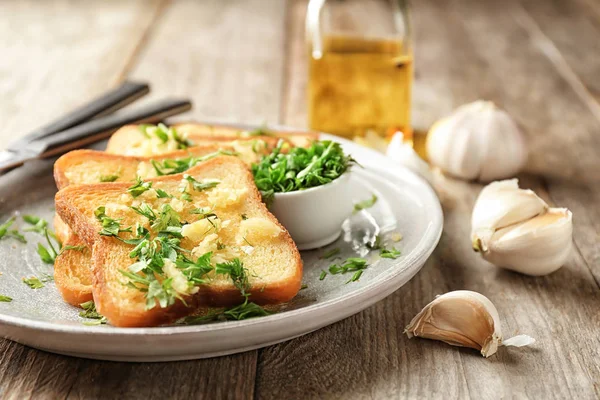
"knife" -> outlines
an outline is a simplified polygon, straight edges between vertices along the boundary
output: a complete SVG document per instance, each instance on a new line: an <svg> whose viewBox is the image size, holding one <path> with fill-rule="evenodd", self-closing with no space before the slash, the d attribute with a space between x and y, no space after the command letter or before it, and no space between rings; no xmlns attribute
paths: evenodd
<svg viewBox="0 0 600 400"><path fill-rule="evenodd" d="M126 81L118 87L109 91L101 96L46 125L41 127L11 143L6 150L10 151L17 152L26 147L28 143L33 141L73 127L96 117L109 114L135 101L150 92L148 84L139 82Z"/></svg>
<svg viewBox="0 0 600 400"><path fill-rule="evenodd" d="M192 106L190 101L179 99L168 99L155 102L136 109L128 110L90 120L90 121L77 125L58 133L49 134L39 133L39 137L25 143L20 147L11 146L6 150L0 152L0 172L16 167L29 160L46 157L62 153L100 140L107 137L123 125L145 123L156 123L168 117L190 110Z"/></svg>

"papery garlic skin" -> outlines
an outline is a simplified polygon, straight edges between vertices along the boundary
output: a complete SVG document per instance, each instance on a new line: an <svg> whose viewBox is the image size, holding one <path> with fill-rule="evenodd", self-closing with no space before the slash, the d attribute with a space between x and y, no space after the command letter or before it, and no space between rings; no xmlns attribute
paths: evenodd
<svg viewBox="0 0 600 400"><path fill-rule="evenodd" d="M451 345L473 348L479 350L484 357L488 357L496 353L500 345L521 347L534 343L534 339L526 335L519 335L503 341L500 324L499 315L495 306L488 298L477 292L462 290L447 293L440 296L428 304L414 317L404 331L409 338L420 337L443 341Z"/></svg>
<svg viewBox="0 0 600 400"><path fill-rule="evenodd" d="M504 111L496 107L492 102L477 101L462 106L455 110L452 114L433 125L429 132L426 145L428 158L431 163L450 175L469 180L479 180L484 182L512 177L523 167L527 159L526 144L518 127L511 117Z"/></svg>
<svg viewBox="0 0 600 400"><path fill-rule="evenodd" d="M550 208L544 213L521 223L497 230L490 239L481 253L484 259L496 265L528 275L537 276L549 274L557 270L567 262L572 249L572 213L566 208Z"/></svg>
<svg viewBox="0 0 600 400"><path fill-rule="evenodd" d="M432 174L428 164L415 152L413 147L405 143L404 142L404 136L402 132L396 132L387 147L386 154L388 157L408 168L419 175L430 183L433 183L433 174Z"/></svg>
<svg viewBox="0 0 600 400"><path fill-rule="evenodd" d="M487 251L487 243L496 230L517 223L530 219L544 212L548 209L547 203L532 191L519 188L517 179L494 182L486 186L480 193L477 199L473 210L471 222L472 231L471 235L474 245L482 246L481 251ZM479 243L475 242L479 239Z"/></svg>
<svg viewBox="0 0 600 400"><path fill-rule="evenodd" d="M385 153L388 146L388 143L386 139L378 134L372 130L367 130L364 136L357 136L352 140L356 143L365 147L371 148L380 152Z"/></svg>
<svg viewBox="0 0 600 400"><path fill-rule="evenodd" d="M495 353L502 339L498 313L492 302L484 296L476 292L461 290L447 293L438 297L423 308L423 310L415 316L405 330L410 339L414 336L443 341L451 345L473 348L480 351L484 357L488 357Z"/></svg>

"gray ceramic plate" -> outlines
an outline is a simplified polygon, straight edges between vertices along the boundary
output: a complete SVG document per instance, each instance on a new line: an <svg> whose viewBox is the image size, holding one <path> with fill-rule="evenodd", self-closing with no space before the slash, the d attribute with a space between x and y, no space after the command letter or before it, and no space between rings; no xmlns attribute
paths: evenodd
<svg viewBox="0 0 600 400"><path fill-rule="evenodd" d="M23 277L52 275L52 267L42 263L36 252L37 243L42 241L39 235L27 232L27 245L9 238L0 240L0 294L12 297L12 302L0 302L0 335L17 342L51 352L89 358L125 361L162 361L204 358L250 350L283 341L311 332L361 311L395 291L415 275L435 248L442 231L442 211L434 191L420 178L377 152L340 138L322 134L322 138L337 140L364 168L354 168L351 180L355 201L365 200L375 193L379 199L375 206L350 217L343 225L344 232L337 241L323 249L303 252L305 289L301 290L295 299L274 315L249 320L189 326L174 326L150 328L117 328L106 325L96 326L83 325L77 309L63 302L53 282L47 282L44 288L32 290L21 281ZM53 197L56 190L52 176L52 161L36 161L0 177L0 221L6 220L10 215L33 214L51 220L54 213ZM341 249L340 257L363 256L371 262L359 281L346 284L349 275L330 275L321 281L318 276L331 262L319 258L325 251L337 247ZM364 243L378 234L403 252L398 259L381 259L376 252L369 253ZM392 238L394 232L402 233L403 239L395 244ZM23 221L18 217L15 227L25 227Z"/></svg>

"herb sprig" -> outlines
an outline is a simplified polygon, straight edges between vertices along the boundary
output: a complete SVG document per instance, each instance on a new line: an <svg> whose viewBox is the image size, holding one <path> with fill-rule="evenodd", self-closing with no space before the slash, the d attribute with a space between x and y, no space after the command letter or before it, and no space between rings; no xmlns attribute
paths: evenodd
<svg viewBox="0 0 600 400"><path fill-rule="evenodd" d="M244 302L236 306L203 316L194 316L183 319L186 324L194 324L215 321L240 320L270 315L272 313L257 304L249 301L250 294L249 291L251 287L248 277L248 272L238 257L228 262L215 264L215 273L228 275L237 289L244 298Z"/></svg>
<svg viewBox="0 0 600 400"><path fill-rule="evenodd" d="M132 197L136 198L138 197L145 192L152 188L152 182L150 181L143 181L139 176L137 177L136 178L136 183L127 189L127 192L131 194Z"/></svg>
<svg viewBox="0 0 600 400"><path fill-rule="evenodd" d="M84 321L83 324L86 325L99 325L107 323L107 319L99 313L97 312L94 301L92 300L79 304L83 310L79 314L80 317L88 319L91 319L91 321Z"/></svg>
<svg viewBox="0 0 600 400"><path fill-rule="evenodd" d="M392 249L381 248L380 251L380 257L385 258L391 259L395 259L399 257L402 253L394 247L390 248Z"/></svg>
<svg viewBox="0 0 600 400"><path fill-rule="evenodd" d="M193 167L199 163L213 158L220 155L236 155L232 152L223 150L219 150L219 151L207 154L207 155L195 157L196 156L190 156L185 158L173 159L164 159L159 161L155 160L150 161L155 170L157 175L160 176L182 173Z"/></svg>
<svg viewBox="0 0 600 400"><path fill-rule="evenodd" d="M17 231L19 230L9 230L9 229L15 221L16 219L14 216L10 218L7 221L0 225L0 239L4 238L5 237L11 237L21 242L22 243L27 243L27 242L24 236Z"/></svg>
<svg viewBox="0 0 600 400"><path fill-rule="evenodd" d="M28 286L32 289L39 289L44 287L45 285L36 277L31 277L29 278L22 278L22 281Z"/></svg>
<svg viewBox="0 0 600 400"><path fill-rule="evenodd" d="M119 219L114 219L106 215L106 210L104 206L101 206L96 209L94 213L96 217L102 224L102 230L98 233L103 236L109 236L118 237L120 232L131 232L131 227L123 229L121 228L121 224Z"/></svg>
<svg viewBox="0 0 600 400"><path fill-rule="evenodd" d="M354 272L353 276L345 284L359 280L362 274L364 269L368 267L366 259L362 258L354 257L350 257L342 264L333 264L328 267L328 272L333 275L341 274L345 274L349 272ZM319 280L324 280L327 275L327 271L322 270Z"/></svg>
<svg viewBox="0 0 600 400"><path fill-rule="evenodd" d="M24 215L23 220L32 226L23 230L26 231L32 231L44 236L46 240L47 246L46 248L42 243L38 243L37 252L43 262L49 264L54 264L56 258L62 248L62 244L58 239L54 232L49 229L47 221L39 217L31 215Z"/></svg>
<svg viewBox="0 0 600 400"><path fill-rule="evenodd" d="M177 144L177 149L186 149L189 147L194 145L194 143L178 133L174 127L168 127L160 122L158 125L150 125L148 124L140 125L140 130L145 137L149 139L154 137L158 139L162 144L166 143L171 140Z"/></svg>
<svg viewBox="0 0 600 400"><path fill-rule="evenodd" d="M252 166L252 170L256 184L263 196L263 200L268 204L272 200L274 193L297 191L326 184L338 178L355 162L353 158L344 153L339 143L328 141L314 141L309 148L295 147L286 153L282 153L284 142L280 140L277 146L272 153L262 158L260 162Z"/></svg>
<svg viewBox="0 0 600 400"><path fill-rule="evenodd" d="M357 203L354 206L354 213L356 213L362 210L372 207L377 202L378 198L374 193L371 198Z"/></svg>

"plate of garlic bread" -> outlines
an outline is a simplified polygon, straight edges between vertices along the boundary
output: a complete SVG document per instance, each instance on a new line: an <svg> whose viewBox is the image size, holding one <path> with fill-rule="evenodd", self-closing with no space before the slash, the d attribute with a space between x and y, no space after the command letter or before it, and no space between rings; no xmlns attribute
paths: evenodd
<svg viewBox="0 0 600 400"><path fill-rule="evenodd" d="M187 123L170 126L125 126L95 149L74 150L55 160L40 160L2 176L0 190L0 253L6 261L0 281L0 319L1 335L24 344L58 353L98 359L137 361L161 361L200 358L235 353L291 339L352 315L397 290L419 270L438 242L442 225L441 208L433 190L417 176L374 151L330 135L279 127L259 127L229 124ZM299 252L288 231L269 210L269 203L256 185L251 167L273 152L310 152L319 143L335 143L354 159L349 182L355 208L340 228L341 236L334 242L322 248ZM314 230L319 230L319 220L314 220Z"/></svg>

